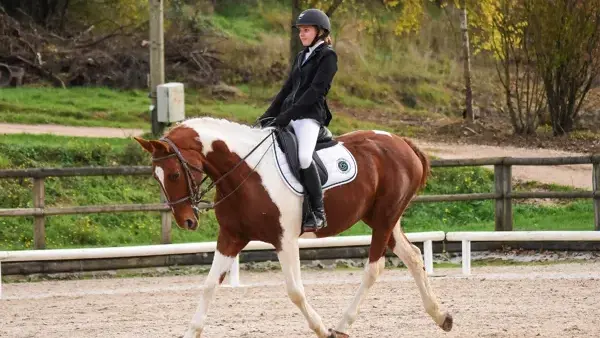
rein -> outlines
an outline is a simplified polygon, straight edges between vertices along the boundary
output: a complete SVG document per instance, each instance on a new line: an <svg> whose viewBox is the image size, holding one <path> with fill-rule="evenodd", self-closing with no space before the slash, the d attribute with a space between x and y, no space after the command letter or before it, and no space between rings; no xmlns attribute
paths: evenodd
<svg viewBox="0 0 600 338"><path fill-rule="evenodd" d="M186 175L186 181L188 188L188 195L176 201L172 202L168 201L168 197L166 193L167 203L171 206L190 200L197 217L199 210L196 206L200 203L208 204L208 208L214 208L239 189L255 170L271 147L273 146L273 141L262 155L260 159L251 171L235 189L217 202L213 203L202 199L206 194L212 190L215 186L229 175L236 169L272 135L275 131L272 131L264 138L230 170L216 180L211 182L208 187L199 192L199 188L209 177L202 169L190 163L185 159L176 145L171 140L166 137L160 138L171 146L174 152L164 156L152 159L153 163L176 156L179 160L183 167ZM205 176L198 186L192 175L190 168L199 172L205 175Z"/></svg>

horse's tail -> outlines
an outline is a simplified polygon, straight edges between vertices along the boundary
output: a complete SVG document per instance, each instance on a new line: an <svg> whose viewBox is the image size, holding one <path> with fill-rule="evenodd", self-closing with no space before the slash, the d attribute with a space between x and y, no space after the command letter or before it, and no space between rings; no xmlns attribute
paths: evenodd
<svg viewBox="0 0 600 338"><path fill-rule="evenodd" d="M403 139L411 148L419 158L422 164L423 168L423 174L421 178L420 185L422 189L426 184L428 178L431 172L430 167L430 161L428 157L410 140L407 138L403 138Z"/></svg>

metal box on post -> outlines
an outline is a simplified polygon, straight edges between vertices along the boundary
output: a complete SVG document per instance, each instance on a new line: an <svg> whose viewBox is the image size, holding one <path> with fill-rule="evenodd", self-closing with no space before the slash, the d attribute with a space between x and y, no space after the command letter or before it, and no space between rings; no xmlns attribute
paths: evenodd
<svg viewBox="0 0 600 338"><path fill-rule="evenodd" d="M175 82L163 84L157 86L157 121L163 123L169 123L185 120L184 101L184 84Z"/></svg>

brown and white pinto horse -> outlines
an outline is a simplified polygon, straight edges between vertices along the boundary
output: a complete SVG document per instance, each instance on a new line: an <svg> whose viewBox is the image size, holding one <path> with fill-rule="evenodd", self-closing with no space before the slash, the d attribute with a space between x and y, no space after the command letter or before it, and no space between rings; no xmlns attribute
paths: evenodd
<svg viewBox="0 0 600 338"><path fill-rule="evenodd" d="M319 338L349 337L346 333L358 315L359 309L368 292L385 268L385 248L390 248L406 265L416 282L426 311L443 330L450 331L453 323L451 315L441 309L427 278L420 250L407 239L401 228L400 219L411 200L425 183L429 172L429 160L410 140L382 131L357 131L337 137L356 159L358 173L354 181L326 190L324 198L327 226L315 233L306 233L302 237L324 237L336 235L362 220L372 228L372 241L361 285L335 329L327 329L321 318L306 299L301 277L298 239L301 233L302 197L294 194L279 175L272 147L275 146L269 136L273 128L258 129L228 121L210 118L197 118L183 121L158 140L135 139L152 155L154 174L169 201L177 224L182 228L193 230L198 227L197 211L193 204L198 202L197 189L205 174L215 182L216 190L214 209L219 225L217 248L211 268L206 280L198 307L183 338L200 337L205 324L205 320L217 286L221 283L239 252L252 240L267 242L275 247L291 301L301 310L310 327Z"/></svg>

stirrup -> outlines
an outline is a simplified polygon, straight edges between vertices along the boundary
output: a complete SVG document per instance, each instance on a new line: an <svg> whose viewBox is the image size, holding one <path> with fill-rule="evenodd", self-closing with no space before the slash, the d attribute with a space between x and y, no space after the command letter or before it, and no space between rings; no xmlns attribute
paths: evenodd
<svg viewBox="0 0 600 338"><path fill-rule="evenodd" d="M323 217L323 219L320 225L317 225L317 220L315 215L314 212L311 212L308 217L306 221L302 226L304 232L315 232L321 229L326 227L327 225L325 217Z"/></svg>

